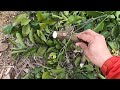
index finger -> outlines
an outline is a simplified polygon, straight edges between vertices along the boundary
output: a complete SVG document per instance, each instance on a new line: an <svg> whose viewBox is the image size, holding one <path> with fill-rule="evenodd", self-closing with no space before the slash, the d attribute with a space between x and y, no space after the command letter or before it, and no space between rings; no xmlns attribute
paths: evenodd
<svg viewBox="0 0 120 90"><path fill-rule="evenodd" d="M84 31L81 33L84 33L90 35L95 35L99 34L94 31L90 29Z"/></svg>
<svg viewBox="0 0 120 90"><path fill-rule="evenodd" d="M95 38L91 35L86 34L82 33L81 33L77 35L78 38L83 40L84 41L88 42L89 43Z"/></svg>

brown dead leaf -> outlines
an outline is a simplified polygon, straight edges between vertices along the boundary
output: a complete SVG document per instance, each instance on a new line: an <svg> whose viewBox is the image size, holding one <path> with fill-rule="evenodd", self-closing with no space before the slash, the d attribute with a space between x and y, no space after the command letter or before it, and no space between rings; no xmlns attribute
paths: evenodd
<svg viewBox="0 0 120 90"><path fill-rule="evenodd" d="M4 65L0 74L0 79L11 79L10 72L13 68L13 66L6 66Z"/></svg>
<svg viewBox="0 0 120 90"><path fill-rule="evenodd" d="M0 79L2 79L5 68L4 70L4 67L1 71L0 75Z"/></svg>
<svg viewBox="0 0 120 90"><path fill-rule="evenodd" d="M8 47L8 44L6 43L0 43L0 52L1 52L5 51Z"/></svg>
<svg viewBox="0 0 120 90"><path fill-rule="evenodd" d="M6 67L6 70L4 74L2 79L11 79L10 76L9 72L11 71L12 67L8 67L7 69Z"/></svg>
<svg viewBox="0 0 120 90"><path fill-rule="evenodd" d="M2 53L0 53L0 56L2 56Z"/></svg>
<svg viewBox="0 0 120 90"><path fill-rule="evenodd" d="M1 79L11 79L9 74L8 74Z"/></svg>

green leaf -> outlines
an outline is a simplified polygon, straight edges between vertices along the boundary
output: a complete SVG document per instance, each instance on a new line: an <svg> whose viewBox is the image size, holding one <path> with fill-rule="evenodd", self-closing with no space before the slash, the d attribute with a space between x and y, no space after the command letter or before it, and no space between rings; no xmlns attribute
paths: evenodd
<svg viewBox="0 0 120 90"><path fill-rule="evenodd" d="M94 73L92 72L87 72L87 77L90 79L96 79L96 77Z"/></svg>
<svg viewBox="0 0 120 90"><path fill-rule="evenodd" d="M55 23L55 21L51 19L48 19L43 22L49 25L54 25Z"/></svg>
<svg viewBox="0 0 120 90"><path fill-rule="evenodd" d="M41 73L41 72L43 68L40 66L41 67L37 67L34 69L34 73Z"/></svg>
<svg viewBox="0 0 120 90"><path fill-rule="evenodd" d="M37 50L38 49L33 47L29 49L24 53L22 54L26 57L30 57L34 55L36 52Z"/></svg>
<svg viewBox="0 0 120 90"><path fill-rule="evenodd" d="M55 51L55 47L50 47L47 51L47 52L51 52Z"/></svg>
<svg viewBox="0 0 120 90"><path fill-rule="evenodd" d="M65 39L61 42L64 44L68 43L67 42L67 40Z"/></svg>
<svg viewBox="0 0 120 90"><path fill-rule="evenodd" d="M109 46L113 49L111 50L117 51L118 49L118 44L114 41L108 41Z"/></svg>
<svg viewBox="0 0 120 90"><path fill-rule="evenodd" d="M68 17L69 24L70 23L76 23L77 21L83 19L79 16L75 15L72 15Z"/></svg>
<svg viewBox="0 0 120 90"><path fill-rule="evenodd" d="M20 44L23 48L26 48L25 43L24 45L23 39L20 33L16 32L16 36Z"/></svg>
<svg viewBox="0 0 120 90"><path fill-rule="evenodd" d="M41 39L46 42L47 40L45 36L42 32L43 31L39 31Z"/></svg>
<svg viewBox="0 0 120 90"><path fill-rule="evenodd" d="M102 31L104 27L104 22L102 22L98 24L94 30L96 32Z"/></svg>
<svg viewBox="0 0 120 90"><path fill-rule="evenodd" d="M78 11L73 11L73 15L78 15L76 14L80 12Z"/></svg>
<svg viewBox="0 0 120 90"><path fill-rule="evenodd" d="M120 34L116 39L119 43L120 46Z"/></svg>
<svg viewBox="0 0 120 90"><path fill-rule="evenodd" d="M40 73L38 73L35 75L36 79L40 79L41 77Z"/></svg>
<svg viewBox="0 0 120 90"><path fill-rule="evenodd" d="M57 79L66 79L66 73L61 73L57 75L56 78Z"/></svg>
<svg viewBox="0 0 120 90"><path fill-rule="evenodd" d="M16 51L12 51L11 54L22 53L26 51L27 50L20 50Z"/></svg>
<svg viewBox="0 0 120 90"><path fill-rule="evenodd" d="M51 40L47 40L46 43L48 46L54 46L54 42Z"/></svg>
<svg viewBox="0 0 120 90"><path fill-rule="evenodd" d="M55 62L51 60L46 63L53 65L54 63Z"/></svg>
<svg viewBox="0 0 120 90"><path fill-rule="evenodd" d="M65 69L60 67L61 66L57 66L56 69L50 71L53 72L51 73L58 74L65 73Z"/></svg>
<svg viewBox="0 0 120 90"><path fill-rule="evenodd" d="M36 15L39 22L40 20L40 23L43 19L44 21L44 18L41 11L38 11Z"/></svg>
<svg viewBox="0 0 120 90"><path fill-rule="evenodd" d="M108 15L115 13L115 11L104 11L105 14L110 14Z"/></svg>
<svg viewBox="0 0 120 90"><path fill-rule="evenodd" d="M14 44L12 45L16 46L16 42L10 38L8 38L8 41L12 43L10 44Z"/></svg>
<svg viewBox="0 0 120 90"><path fill-rule="evenodd" d="M37 55L43 56L46 51L47 48L45 47L40 47L37 51Z"/></svg>
<svg viewBox="0 0 120 90"><path fill-rule="evenodd" d="M46 27L46 23L39 23L41 29L45 29Z"/></svg>
<svg viewBox="0 0 120 90"><path fill-rule="evenodd" d="M47 71L42 74L42 79L50 79L51 77L49 72Z"/></svg>
<svg viewBox="0 0 120 90"><path fill-rule="evenodd" d="M29 33L29 39L34 45L35 43L33 33L33 29L31 29Z"/></svg>
<svg viewBox="0 0 120 90"><path fill-rule="evenodd" d="M115 16L116 14L117 20L118 21L120 21L120 11L116 11Z"/></svg>
<svg viewBox="0 0 120 90"><path fill-rule="evenodd" d="M4 33L9 34L11 33L14 26L9 25L7 26L3 29L4 31Z"/></svg>
<svg viewBox="0 0 120 90"><path fill-rule="evenodd" d="M84 28L84 30L91 29L93 29L93 25L94 24L91 23L87 24Z"/></svg>
<svg viewBox="0 0 120 90"><path fill-rule="evenodd" d="M75 63L75 66L78 66L80 64L81 58L82 57L77 57L74 63Z"/></svg>
<svg viewBox="0 0 120 90"><path fill-rule="evenodd" d="M90 16L95 17L99 16L103 14L103 12L97 11L86 11L87 15Z"/></svg>
<svg viewBox="0 0 120 90"><path fill-rule="evenodd" d="M41 37L40 32L40 30L37 30L37 34L40 38Z"/></svg>
<svg viewBox="0 0 120 90"><path fill-rule="evenodd" d="M53 14L52 15L53 18L63 19L63 18L57 15Z"/></svg>
<svg viewBox="0 0 120 90"><path fill-rule="evenodd" d="M21 25L25 25L29 24L29 23L31 20L27 18L23 18L21 21Z"/></svg>
<svg viewBox="0 0 120 90"><path fill-rule="evenodd" d="M85 70L89 72L89 71L93 71L94 70L93 65L89 64L88 65L84 65L83 68L85 68Z"/></svg>
<svg viewBox="0 0 120 90"><path fill-rule="evenodd" d="M56 53L52 52L51 54L50 52L49 58L54 59L56 59Z"/></svg>
<svg viewBox="0 0 120 90"><path fill-rule="evenodd" d="M40 24L39 23L37 20L33 20L30 22L32 26L36 26Z"/></svg>
<svg viewBox="0 0 120 90"><path fill-rule="evenodd" d="M17 25L17 24L21 23L21 25L26 25L31 21L28 19L28 15L26 13L18 15L13 24L13 26Z"/></svg>
<svg viewBox="0 0 120 90"><path fill-rule="evenodd" d="M100 33L106 38L108 38L110 36L110 32L108 31L104 31Z"/></svg>
<svg viewBox="0 0 120 90"><path fill-rule="evenodd" d="M67 17L69 15L69 11L64 11L64 13Z"/></svg>
<svg viewBox="0 0 120 90"><path fill-rule="evenodd" d="M50 33L50 31L48 27L49 26L46 26L45 31L48 33Z"/></svg>
<svg viewBox="0 0 120 90"><path fill-rule="evenodd" d="M37 30L37 34L45 43L47 40L45 36L42 32L43 31Z"/></svg>
<svg viewBox="0 0 120 90"><path fill-rule="evenodd" d="M57 59L60 61L64 61L65 59L65 55L63 50L62 52L58 54Z"/></svg>
<svg viewBox="0 0 120 90"><path fill-rule="evenodd" d="M87 79L89 78L84 75L80 73L81 74L78 73L76 74L74 74L74 78L77 79Z"/></svg>
<svg viewBox="0 0 120 90"><path fill-rule="evenodd" d="M109 18L114 19L115 19L115 16L113 15L109 15Z"/></svg>
<svg viewBox="0 0 120 90"><path fill-rule="evenodd" d="M60 44L58 44L54 47L56 47L57 50L58 48L58 50L62 48Z"/></svg>
<svg viewBox="0 0 120 90"><path fill-rule="evenodd" d="M105 27L110 28L115 26L115 24L114 23L110 23Z"/></svg>
<svg viewBox="0 0 120 90"><path fill-rule="evenodd" d="M61 12L62 18L66 21L69 19L62 13Z"/></svg>
<svg viewBox="0 0 120 90"><path fill-rule="evenodd" d="M24 37L28 35L30 31L30 25L29 24L22 27L22 34Z"/></svg>
<svg viewBox="0 0 120 90"><path fill-rule="evenodd" d="M34 33L34 37L36 42L40 44L41 44L41 40L40 39L37 35L37 34Z"/></svg>
<svg viewBox="0 0 120 90"><path fill-rule="evenodd" d="M45 12L44 14L43 12L43 16L45 20L49 18L49 13Z"/></svg>
<svg viewBox="0 0 120 90"><path fill-rule="evenodd" d="M56 59L52 59L53 63L54 65L54 63L58 63L58 60Z"/></svg>
<svg viewBox="0 0 120 90"><path fill-rule="evenodd" d="M120 29L118 25L114 27L113 27L112 31L112 35L115 39L116 38L118 37L120 33Z"/></svg>

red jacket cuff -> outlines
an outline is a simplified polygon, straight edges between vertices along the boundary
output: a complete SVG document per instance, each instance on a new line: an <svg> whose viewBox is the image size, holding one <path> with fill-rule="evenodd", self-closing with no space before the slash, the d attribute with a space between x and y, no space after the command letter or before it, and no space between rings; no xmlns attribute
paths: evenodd
<svg viewBox="0 0 120 90"><path fill-rule="evenodd" d="M105 61L101 68L101 70L105 76L107 75L113 66L120 58L119 56L114 56Z"/></svg>

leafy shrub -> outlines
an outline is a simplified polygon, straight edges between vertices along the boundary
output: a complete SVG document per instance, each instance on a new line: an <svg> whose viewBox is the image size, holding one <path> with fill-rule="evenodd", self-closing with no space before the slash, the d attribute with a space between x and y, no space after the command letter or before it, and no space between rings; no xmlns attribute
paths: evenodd
<svg viewBox="0 0 120 90"><path fill-rule="evenodd" d="M120 21L119 14L120 16L120 11L39 11L35 12L23 13L19 15L18 15L12 25L10 25L4 28L4 33L9 34L14 37L14 40L10 38L9 39L9 40L14 46L11 53L16 56L22 56L27 58L34 57L32 56L43 58L46 62L45 66L41 64L40 66L33 69L29 73L24 76L24 78L45 79L87 79L104 78L101 74L100 69L91 64L87 58L85 64L81 69L80 64L82 56L80 53L81 49L75 46L73 42L69 40L65 40L61 41L57 39L53 39L52 34L55 29L57 31L64 30L65 27L70 26L74 26L75 28L74 32L79 32L83 31L87 29L91 29L105 36L106 40L108 44L109 48L114 55L119 55L119 51L120 37L119 33L120 29Z"/></svg>

